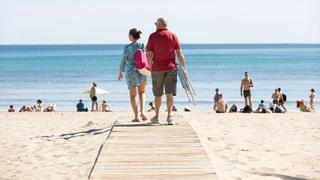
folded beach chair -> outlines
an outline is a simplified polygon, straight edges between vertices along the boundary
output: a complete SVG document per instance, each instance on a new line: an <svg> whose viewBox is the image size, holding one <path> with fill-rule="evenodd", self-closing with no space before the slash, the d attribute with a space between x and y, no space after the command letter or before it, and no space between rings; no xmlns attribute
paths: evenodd
<svg viewBox="0 0 320 180"><path fill-rule="evenodd" d="M189 79L186 71L184 67L179 63L177 67L178 76L179 76L182 87L184 88L189 101L190 102L195 105L196 103L194 97L196 94L194 89L193 88Z"/></svg>

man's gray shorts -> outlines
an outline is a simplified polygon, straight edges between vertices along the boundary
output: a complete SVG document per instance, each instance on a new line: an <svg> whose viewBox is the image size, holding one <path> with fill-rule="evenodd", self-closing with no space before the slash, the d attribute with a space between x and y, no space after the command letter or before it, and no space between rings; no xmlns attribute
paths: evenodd
<svg viewBox="0 0 320 180"><path fill-rule="evenodd" d="M152 71L152 78L153 92L154 96L159 97L163 95L164 94L163 90L165 87L165 94L171 94L175 95L176 94L177 84L177 70L169 70L165 71Z"/></svg>

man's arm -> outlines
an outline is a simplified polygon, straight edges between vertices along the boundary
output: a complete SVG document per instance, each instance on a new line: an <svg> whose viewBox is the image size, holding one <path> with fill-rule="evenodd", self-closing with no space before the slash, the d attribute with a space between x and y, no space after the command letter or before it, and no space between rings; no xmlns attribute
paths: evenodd
<svg viewBox="0 0 320 180"><path fill-rule="evenodd" d="M177 49L176 52L178 58L181 65L185 68L185 60L183 52L182 53L181 49Z"/></svg>
<svg viewBox="0 0 320 180"><path fill-rule="evenodd" d="M152 69L153 61L153 52L151 51L147 51L147 57L148 63L150 68Z"/></svg>

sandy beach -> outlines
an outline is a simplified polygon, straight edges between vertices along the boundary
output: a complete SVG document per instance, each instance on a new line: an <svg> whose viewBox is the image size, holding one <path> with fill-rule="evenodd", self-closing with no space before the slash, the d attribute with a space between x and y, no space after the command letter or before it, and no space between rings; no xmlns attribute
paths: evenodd
<svg viewBox="0 0 320 180"><path fill-rule="evenodd" d="M190 122L198 135L215 168L219 179L320 179L320 113L257 114L218 114L211 112L193 112L187 113L179 112L174 114L174 118L183 118ZM130 112L94 113L60 112L52 113L10 113L0 112L0 119L1 124L0 129L0 179L87 179L94 162L100 146L108 135L110 128L115 121L130 121L132 117ZM147 113L147 117L151 117L152 113ZM162 121L166 114L161 114Z"/></svg>

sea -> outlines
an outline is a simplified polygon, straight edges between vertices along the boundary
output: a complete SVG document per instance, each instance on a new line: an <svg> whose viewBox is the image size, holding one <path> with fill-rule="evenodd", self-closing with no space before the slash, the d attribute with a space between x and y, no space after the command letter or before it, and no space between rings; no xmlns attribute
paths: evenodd
<svg viewBox="0 0 320 180"><path fill-rule="evenodd" d="M178 90L175 100L175 104L180 111L186 107L194 111L212 111L214 91L219 88L230 106L235 103L239 108L243 107L244 101L240 94L240 82L245 71L249 72L254 84L252 91L252 97L255 108L262 99L267 102L271 102L271 96L275 88L280 88L287 96L286 106L291 111L297 111L296 101L303 99L309 104L310 89L314 88L316 92L320 91L320 44L183 44L182 48L185 55L187 72L192 85L196 92L195 100L197 105L190 104L183 88L178 80ZM90 88L93 82L97 83L99 88L104 89L109 92L98 96L98 100L106 99L112 111L130 111L129 95L126 81L118 81L117 77L124 44L116 45L0 45L0 111L7 111L9 105L14 105L17 110L24 105L35 105L37 100L41 99L46 107L49 103L56 103L58 110L74 111L78 99L83 99L86 106L90 106L90 99L88 94L83 94L84 91ZM148 103L153 101L151 78L149 78L146 93L146 109L148 109ZM316 94L316 110L320 110L320 98ZM162 110L165 110L165 105L162 105Z"/></svg>

